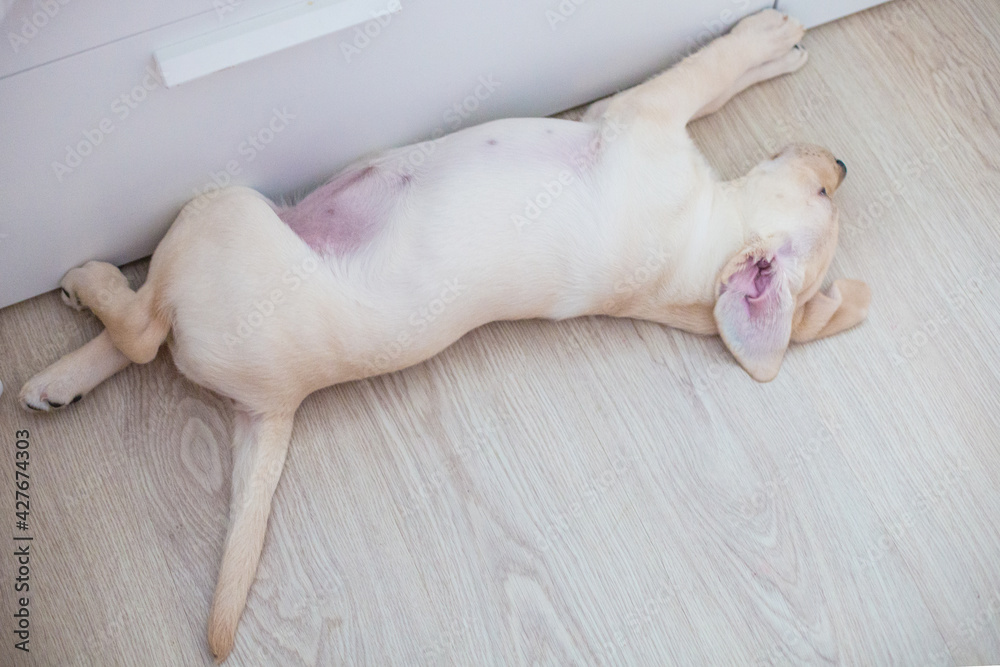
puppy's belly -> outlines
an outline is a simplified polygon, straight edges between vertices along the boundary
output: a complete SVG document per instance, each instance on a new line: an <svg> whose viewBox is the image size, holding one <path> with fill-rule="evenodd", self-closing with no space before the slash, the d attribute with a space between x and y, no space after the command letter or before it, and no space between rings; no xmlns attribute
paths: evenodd
<svg viewBox="0 0 1000 667"><path fill-rule="evenodd" d="M382 169L370 163L351 166L317 189L294 207L277 210L279 218L316 252L322 255L343 256L367 245L385 225L401 193L411 180L409 176Z"/></svg>
<svg viewBox="0 0 1000 667"><path fill-rule="evenodd" d="M291 208L275 208L280 219L320 256L344 258L372 244L394 221L403 220L410 232L434 234L433 226L454 222L468 232L470 223L495 210L504 212L503 221L509 222L510 213L520 212L526 200L545 195L544 186L563 188L558 181L561 175L576 180L592 166L598 145L593 125L548 119L505 119L474 127L431 141L390 150L379 156L352 164ZM414 212L425 213L425 220L415 219ZM400 211L404 200L410 204Z"/></svg>
<svg viewBox="0 0 1000 667"><path fill-rule="evenodd" d="M198 237L175 263L177 277L168 300L175 308L175 360L183 373L196 382L251 406L274 400L293 402L319 387L405 367L432 356L471 329L491 320L530 317L569 317L584 312L601 274L592 264L610 244L589 179L594 127L572 122L524 120L490 123L445 137L412 172L397 163L415 147L398 149L349 167L291 209L277 209L249 191L237 193L234 201L221 197L184 228ZM542 195L551 197L544 214L519 227L513 217ZM554 196L547 191L565 169L574 175Z"/></svg>

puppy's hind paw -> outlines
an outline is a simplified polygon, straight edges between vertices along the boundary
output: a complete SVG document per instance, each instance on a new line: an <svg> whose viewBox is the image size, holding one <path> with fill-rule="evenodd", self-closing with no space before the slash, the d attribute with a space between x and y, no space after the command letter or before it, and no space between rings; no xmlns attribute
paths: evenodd
<svg viewBox="0 0 1000 667"><path fill-rule="evenodd" d="M79 311L96 305L109 306L117 291L123 288L128 290L128 281L118 268L105 262L91 261L80 267L72 269L63 277L60 283L61 297L65 304Z"/></svg>
<svg viewBox="0 0 1000 667"><path fill-rule="evenodd" d="M83 306L74 292L71 292L61 285L60 288L60 295L64 304L78 311L83 311Z"/></svg>
<svg viewBox="0 0 1000 667"><path fill-rule="evenodd" d="M44 371L28 381L21 390L19 397L19 402L23 409L35 412L48 412L74 404L82 399L83 393L76 393L64 378L49 378Z"/></svg>

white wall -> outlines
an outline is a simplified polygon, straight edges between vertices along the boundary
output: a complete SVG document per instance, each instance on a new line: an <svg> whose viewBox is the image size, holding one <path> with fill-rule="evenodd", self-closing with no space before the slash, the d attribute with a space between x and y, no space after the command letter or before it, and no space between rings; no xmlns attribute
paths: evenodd
<svg viewBox="0 0 1000 667"><path fill-rule="evenodd" d="M81 3L53 0L59 6L18 49L0 50L0 308L54 288L65 271L92 258L121 264L150 254L183 203L216 183L241 183L278 197L317 185L351 161L370 151L429 138L433 134L501 117L550 115L641 81L727 29L737 18L772 4L769 0L710 0L702 2L562 0L475 2L456 0L402 1L402 12L360 29L321 38L174 88L163 87L152 68L152 52L290 3L286 0L215 0L211 3ZM0 26L6 34L23 34L34 13L15 3Z"/></svg>

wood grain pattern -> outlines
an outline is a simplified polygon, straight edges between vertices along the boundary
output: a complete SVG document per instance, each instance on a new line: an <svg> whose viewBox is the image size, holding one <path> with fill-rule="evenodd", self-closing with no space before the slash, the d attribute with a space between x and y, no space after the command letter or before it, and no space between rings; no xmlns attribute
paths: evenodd
<svg viewBox="0 0 1000 667"><path fill-rule="evenodd" d="M720 174L731 178L793 139L822 143L847 162L851 173L837 196L842 212L842 243L829 277L864 278L875 292L869 321L848 334L790 349L778 380L764 386L751 381L716 339L702 339L645 322L592 318L563 322L497 323L475 331L431 361L403 372L331 388L309 397L298 413L287 468L277 492L261 565L229 665L466 665L815 664L942 665L1000 663L1000 353L1000 233L996 224L1000 181L1000 17L992 0L899 0L810 32L811 63L798 74L755 87L691 129ZM16 407L16 390L31 374L99 332L97 321L64 308L55 292L0 311L1 435L10 462L15 427L32 430L33 534L32 654L14 652L9 632L14 600L9 553L2 560L3 665L209 665L205 626L226 526L233 420L225 401L179 377L165 349L150 365L128 368L68 411L51 416L26 415ZM3 473L4 507L14 507L11 474ZM142 281L145 264L127 269L134 285Z"/></svg>

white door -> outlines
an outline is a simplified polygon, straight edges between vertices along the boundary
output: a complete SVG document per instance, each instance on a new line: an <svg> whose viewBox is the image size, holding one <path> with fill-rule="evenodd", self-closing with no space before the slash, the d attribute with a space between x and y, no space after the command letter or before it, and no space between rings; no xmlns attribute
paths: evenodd
<svg viewBox="0 0 1000 667"><path fill-rule="evenodd" d="M888 0L835 0L831 1L817 0L777 0L774 7L798 19L808 28L813 27L883 3Z"/></svg>

